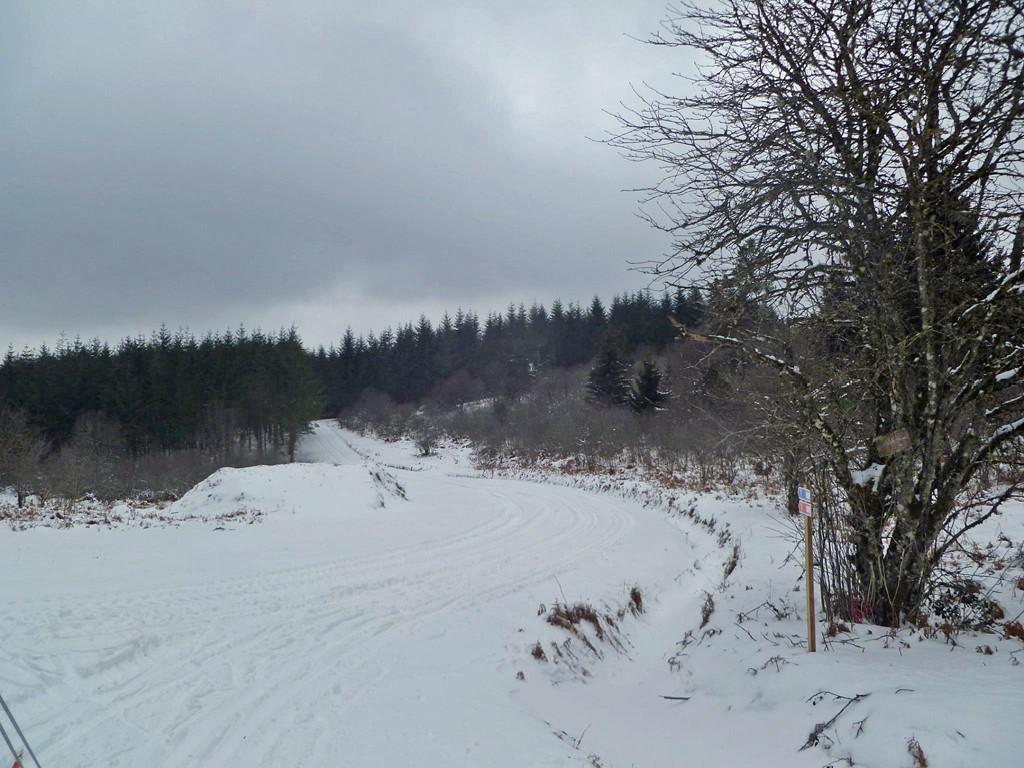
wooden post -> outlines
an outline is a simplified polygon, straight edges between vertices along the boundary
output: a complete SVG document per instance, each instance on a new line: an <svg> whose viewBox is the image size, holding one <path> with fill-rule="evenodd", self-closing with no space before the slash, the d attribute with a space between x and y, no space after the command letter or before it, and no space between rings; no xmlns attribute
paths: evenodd
<svg viewBox="0 0 1024 768"><path fill-rule="evenodd" d="M816 651L815 608L813 562L813 547L812 543L813 529L813 518L807 514L804 518L806 594L807 632L807 649L810 654Z"/></svg>

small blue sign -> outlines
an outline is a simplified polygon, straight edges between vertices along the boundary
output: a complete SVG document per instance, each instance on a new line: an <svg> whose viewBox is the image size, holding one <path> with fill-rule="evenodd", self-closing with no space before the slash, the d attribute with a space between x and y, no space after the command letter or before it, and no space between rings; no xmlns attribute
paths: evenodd
<svg viewBox="0 0 1024 768"><path fill-rule="evenodd" d="M811 491L804 487L800 486L798 489L798 497L800 501L809 502L811 501Z"/></svg>

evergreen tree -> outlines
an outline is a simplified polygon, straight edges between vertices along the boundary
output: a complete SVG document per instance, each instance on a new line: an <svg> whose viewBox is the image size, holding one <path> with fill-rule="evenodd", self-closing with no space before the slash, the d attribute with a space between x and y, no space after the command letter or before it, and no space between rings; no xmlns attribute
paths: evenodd
<svg viewBox="0 0 1024 768"><path fill-rule="evenodd" d="M289 461L294 461L299 436L309 428L309 423L319 415L321 382L315 376L296 330L293 328L288 332L278 336L276 361L278 372L274 379L278 386L275 395L277 421L284 433Z"/></svg>
<svg viewBox="0 0 1024 768"><path fill-rule="evenodd" d="M671 391L662 388L662 373L650 358L643 360L641 371L636 378L631 392L630 405L638 413L649 411L662 410L671 396Z"/></svg>
<svg viewBox="0 0 1024 768"><path fill-rule="evenodd" d="M587 401L597 404L619 406L629 404L631 397L631 387L628 378L629 364L624 358L624 343L621 333L611 329L602 338L595 363L588 376L587 387Z"/></svg>
<svg viewBox="0 0 1024 768"><path fill-rule="evenodd" d="M687 327L695 328L699 326L703 323L706 312L706 304L699 289L695 287L690 289L687 297L688 309L688 314L686 318L680 318Z"/></svg>

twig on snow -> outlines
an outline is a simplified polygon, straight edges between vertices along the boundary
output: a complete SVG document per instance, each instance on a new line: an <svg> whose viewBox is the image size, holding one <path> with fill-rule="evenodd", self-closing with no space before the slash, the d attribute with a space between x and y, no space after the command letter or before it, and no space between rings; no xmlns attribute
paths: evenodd
<svg viewBox="0 0 1024 768"><path fill-rule="evenodd" d="M826 695L830 695L839 700L844 700L847 702L828 722L816 724L804 744L800 747L799 752L818 744L820 738L825 731L832 727L847 709L854 704L870 696L870 693L858 694L852 697L845 696L829 691L822 690L807 699L807 701L817 703L817 700Z"/></svg>

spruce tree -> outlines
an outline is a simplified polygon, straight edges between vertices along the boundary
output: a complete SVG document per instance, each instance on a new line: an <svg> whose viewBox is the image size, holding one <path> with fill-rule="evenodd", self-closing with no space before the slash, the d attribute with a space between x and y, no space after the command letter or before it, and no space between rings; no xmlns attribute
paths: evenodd
<svg viewBox="0 0 1024 768"><path fill-rule="evenodd" d="M650 411L663 410L665 404L671 396L671 391L662 387L662 374L653 361L649 359L645 359L642 364L642 368L635 380L631 393L630 405L638 413Z"/></svg>
<svg viewBox="0 0 1024 768"><path fill-rule="evenodd" d="M631 398L631 387L628 378L629 364L624 358L624 343L621 333L612 329L602 337L595 363L588 376L587 389L587 400L592 403L606 405L620 406L628 404Z"/></svg>

